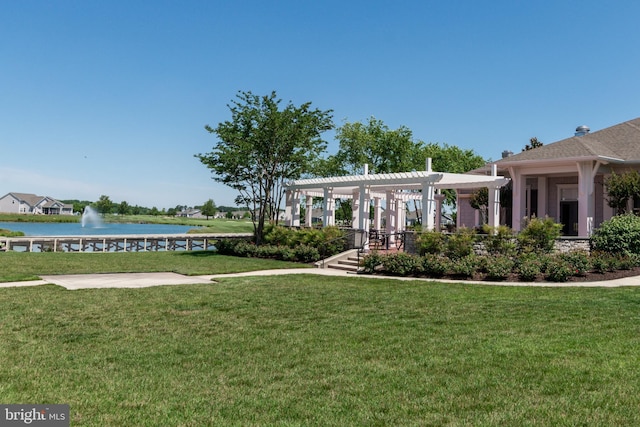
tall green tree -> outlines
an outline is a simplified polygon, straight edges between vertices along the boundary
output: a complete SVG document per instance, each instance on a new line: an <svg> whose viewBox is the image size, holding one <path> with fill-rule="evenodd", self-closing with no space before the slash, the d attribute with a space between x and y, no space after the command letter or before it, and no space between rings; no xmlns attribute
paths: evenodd
<svg viewBox="0 0 640 427"><path fill-rule="evenodd" d="M370 173L388 173L404 171L408 171L414 168L413 158L422 146L422 142L413 140L413 136L411 130L404 126L394 130L390 129L384 122L371 116L366 123L356 122L352 123L346 122L336 130L336 138L339 142L339 148L336 154L328 157L320 163L319 174L324 176L357 174L362 173L363 164L368 164Z"/></svg>
<svg viewBox="0 0 640 427"><path fill-rule="evenodd" d="M100 213L104 214L111 213L113 209L114 204L107 195L101 195L99 199L95 204L98 211Z"/></svg>
<svg viewBox="0 0 640 427"><path fill-rule="evenodd" d="M635 170L631 170L617 175L614 171L605 181L604 184L607 191L607 202L609 206L616 209L616 214L621 215L625 213L627 209L628 201L631 198L640 198L640 174Z"/></svg>
<svg viewBox="0 0 640 427"><path fill-rule="evenodd" d="M212 199L208 199L203 205L201 209L201 213L206 216L207 221L208 220L210 216L214 216L217 211L215 203Z"/></svg>
<svg viewBox="0 0 640 427"><path fill-rule="evenodd" d="M261 244L266 220L278 223L278 216L284 193L284 186L289 180L298 179L306 172L326 148L326 143L321 137L322 133L333 128L331 110L312 109L310 101L297 107L290 102L282 108L275 91L265 96L257 96L250 92L241 91L228 107L231 113L231 119L220 123L215 127L205 126L206 130L219 138L211 153L194 155L213 173L213 179L237 190L239 194L234 202L239 205L246 206L251 213L256 244Z"/></svg>

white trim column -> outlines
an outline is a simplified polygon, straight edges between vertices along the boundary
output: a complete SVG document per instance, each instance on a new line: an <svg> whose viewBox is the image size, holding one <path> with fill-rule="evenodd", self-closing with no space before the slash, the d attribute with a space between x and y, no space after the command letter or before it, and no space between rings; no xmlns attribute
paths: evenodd
<svg viewBox="0 0 640 427"><path fill-rule="evenodd" d="M306 227L312 227L313 215L313 197L309 195L306 195L305 198L306 198L306 202L305 223Z"/></svg>
<svg viewBox="0 0 640 427"><path fill-rule="evenodd" d="M287 190L285 193L285 226L300 226L300 207L299 192L297 191Z"/></svg>
<svg viewBox="0 0 640 427"><path fill-rule="evenodd" d="M522 226L522 223L525 211L526 185L526 181L525 176L521 175L519 170L512 167L509 169L512 182L512 188L513 192L512 199L512 229L517 232L521 230Z"/></svg>
<svg viewBox="0 0 640 427"><path fill-rule="evenodd" d="M500 186L489 186L488 189L488 225L493 229L493 233L497 232L496 228L499 224L500 212ZM491 168L492 172L492 176L497 177L497 165L493 164Z"/></svg>
<svg viewBox="0 0 640 427"><path fill-rule="evenodd" d="M335 225L335 201L333 197L333 189L329 187L322 189L324 190L323 213L323 227L331 226Z"/></svg>
<svg viewBox="0 0 640 427"><path fill-rule="evenodd" d="M442 206L445 199L445 195L441 194L436 194L435 198L436 202L436 207L435 226L435 230L440 231L442 230Z"/></svg>
<svg viewBox="0 0 640 427"><path fill-rule="evenodd" d="M435 187L433 182L428 181L422 183L422 211L423 231L433 231L435 228L436 203L435 196Z"/></svg>
<svg viewBox="0 0 640 427"><path fill-rule="evenodd" d="M359 221L360 215L360 190L354 190L352 194L352 215L351 228L355 229L359 229L360 219Z"/></svg>
<svg viewBox="0 0 640 427"><path fill-rule="evenodd" d="M386 191L386 233L389 234L389 243L391 244L395 243L395 234L397 230L396 217L396 204L395 193L392 191Z"/></svg>
<svg viewBox="0 0 640 427"><path fill-rule="evenodd" d="M381 228L381 219L382 214L381 199L380 197L374 197L374 220L373 227L374 229L379 231Z"/></svg>
<svg viewBox="0 0 640 427"><path fill-rule="evenodd" d="M594 178L600 164L596 162L595 167L591 161L588 162L580 162L577 164L578 168L578 236L585 237L591 236L594 226L595 206L593 194L594 188Z"/></svg>

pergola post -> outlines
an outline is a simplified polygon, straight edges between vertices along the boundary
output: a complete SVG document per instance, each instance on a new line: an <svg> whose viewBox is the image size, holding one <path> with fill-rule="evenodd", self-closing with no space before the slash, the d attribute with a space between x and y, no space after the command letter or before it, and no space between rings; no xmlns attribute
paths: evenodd
<svg viewBox="0 0 640 427"><path fill-rule="evenodd" d="M359 222L360 214L360 191L355 189L352 193L352 217L351 228L355 229L359 229L360 220Z"/></svg>
<svg viewBox="0 0 640 427"><path fill-rule="evenodd" d="M333 197L333 189L329 187L324 187L323 216L323 227L331 226L335 225L335 201Z"/></svg>
<svg viewBox="0 0 640 427"><path fill-rule="evenodd" d="M386 191L386 232L389 236L389 243L395 243L396 223L396 204L395 195L393 191Z"/></svg>
<svg viewBox="0 0 640 427"><path fill-rule="evenodd" d="M313 197L309 195L306 195L306 206L305 219L305 223L306 227L312 227L313 215Z"/></svg>
<svg viewBox="0 0 640 427"><path fill-rule="evenodd" d="M422 212L423 230L428 231L433 231L435 227L436 202L435 197L435 187L433 182L427 181L422 183Z"/></svg>
<svg viewBox="0 0 640 427"><path fill-rule="evenodd" d="M379 197L374 197L374 222L373 227L376 231L381 229L381 216L382 212L381 203L381 198Z"/></svg>

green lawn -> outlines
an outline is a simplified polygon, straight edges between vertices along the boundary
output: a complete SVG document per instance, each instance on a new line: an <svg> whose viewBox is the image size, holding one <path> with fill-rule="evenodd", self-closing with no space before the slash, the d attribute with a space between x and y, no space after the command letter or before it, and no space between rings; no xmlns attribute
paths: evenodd
<svg viewBox="0 0 640 427"><path fill-rule="evenodd" d="M37 279L40 275L62 274L103 273L126 272L175 272L187 275L202 275L227 273L279 268L306 267L310 266L295 263L253 258L241 258L219 255L212 251L174 252L141 252L119 253L65 253L61 252L29 253L8 251L10 252L0 252L0 282L5 282Z"/></svg>
<svg viewBox="0 0 640 427"><path fill-rule="evenodd" d="M427 425L470 426L573 426L577 425L634 426L640 423L640 289L536 288L440 284L431 282L303 275L225 279L216 284L133 289L111 289L68 291L55 286L0 289L0 395L5 403L70 403L73 426L257 426L274 425L297 426Z"/></svg>

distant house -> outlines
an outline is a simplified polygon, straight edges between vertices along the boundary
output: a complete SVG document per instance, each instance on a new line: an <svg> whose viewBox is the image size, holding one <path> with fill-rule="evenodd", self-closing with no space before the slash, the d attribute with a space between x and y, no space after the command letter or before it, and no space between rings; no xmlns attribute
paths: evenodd
<svg viewBox="0 0 640 427"><path fill-rule="evenodd" d="M201 212L202 211L198 209L188 208L190 209L185 209L179 212L176 216L182 217L199 219L206 218Z"/></svg>
<svg viewBox="0 0 640 427"><path fill-rule="evenodd" d="M0 198L0 213L36 214L55 215L73 215L73 204L66 204L48 196L39 196L34 194L24 193L19 193L11 192Z"/></svg>
<svg viewBox="0 0 640 427"><path fill-rule="evenodd" d="M640 117L592 133L587 126L578 126L574 136L513 155L508 152L503 153L503 158L494 163L498 171L512 180L512 205L503 221L512 226L514 230L521 230L523 218L548 216L563 225L563 235L585 237L590 236L595 228L615 214L614 209L608 206L605 182L612 173L620 174L630 170L640 170ZM458 200L464 202L458 204L458 225L474 226L473 208L462 200ZM640 200L629 201L629 210L640 207ZM490 169L488 164L484 169L485 173Z"/></svg>

